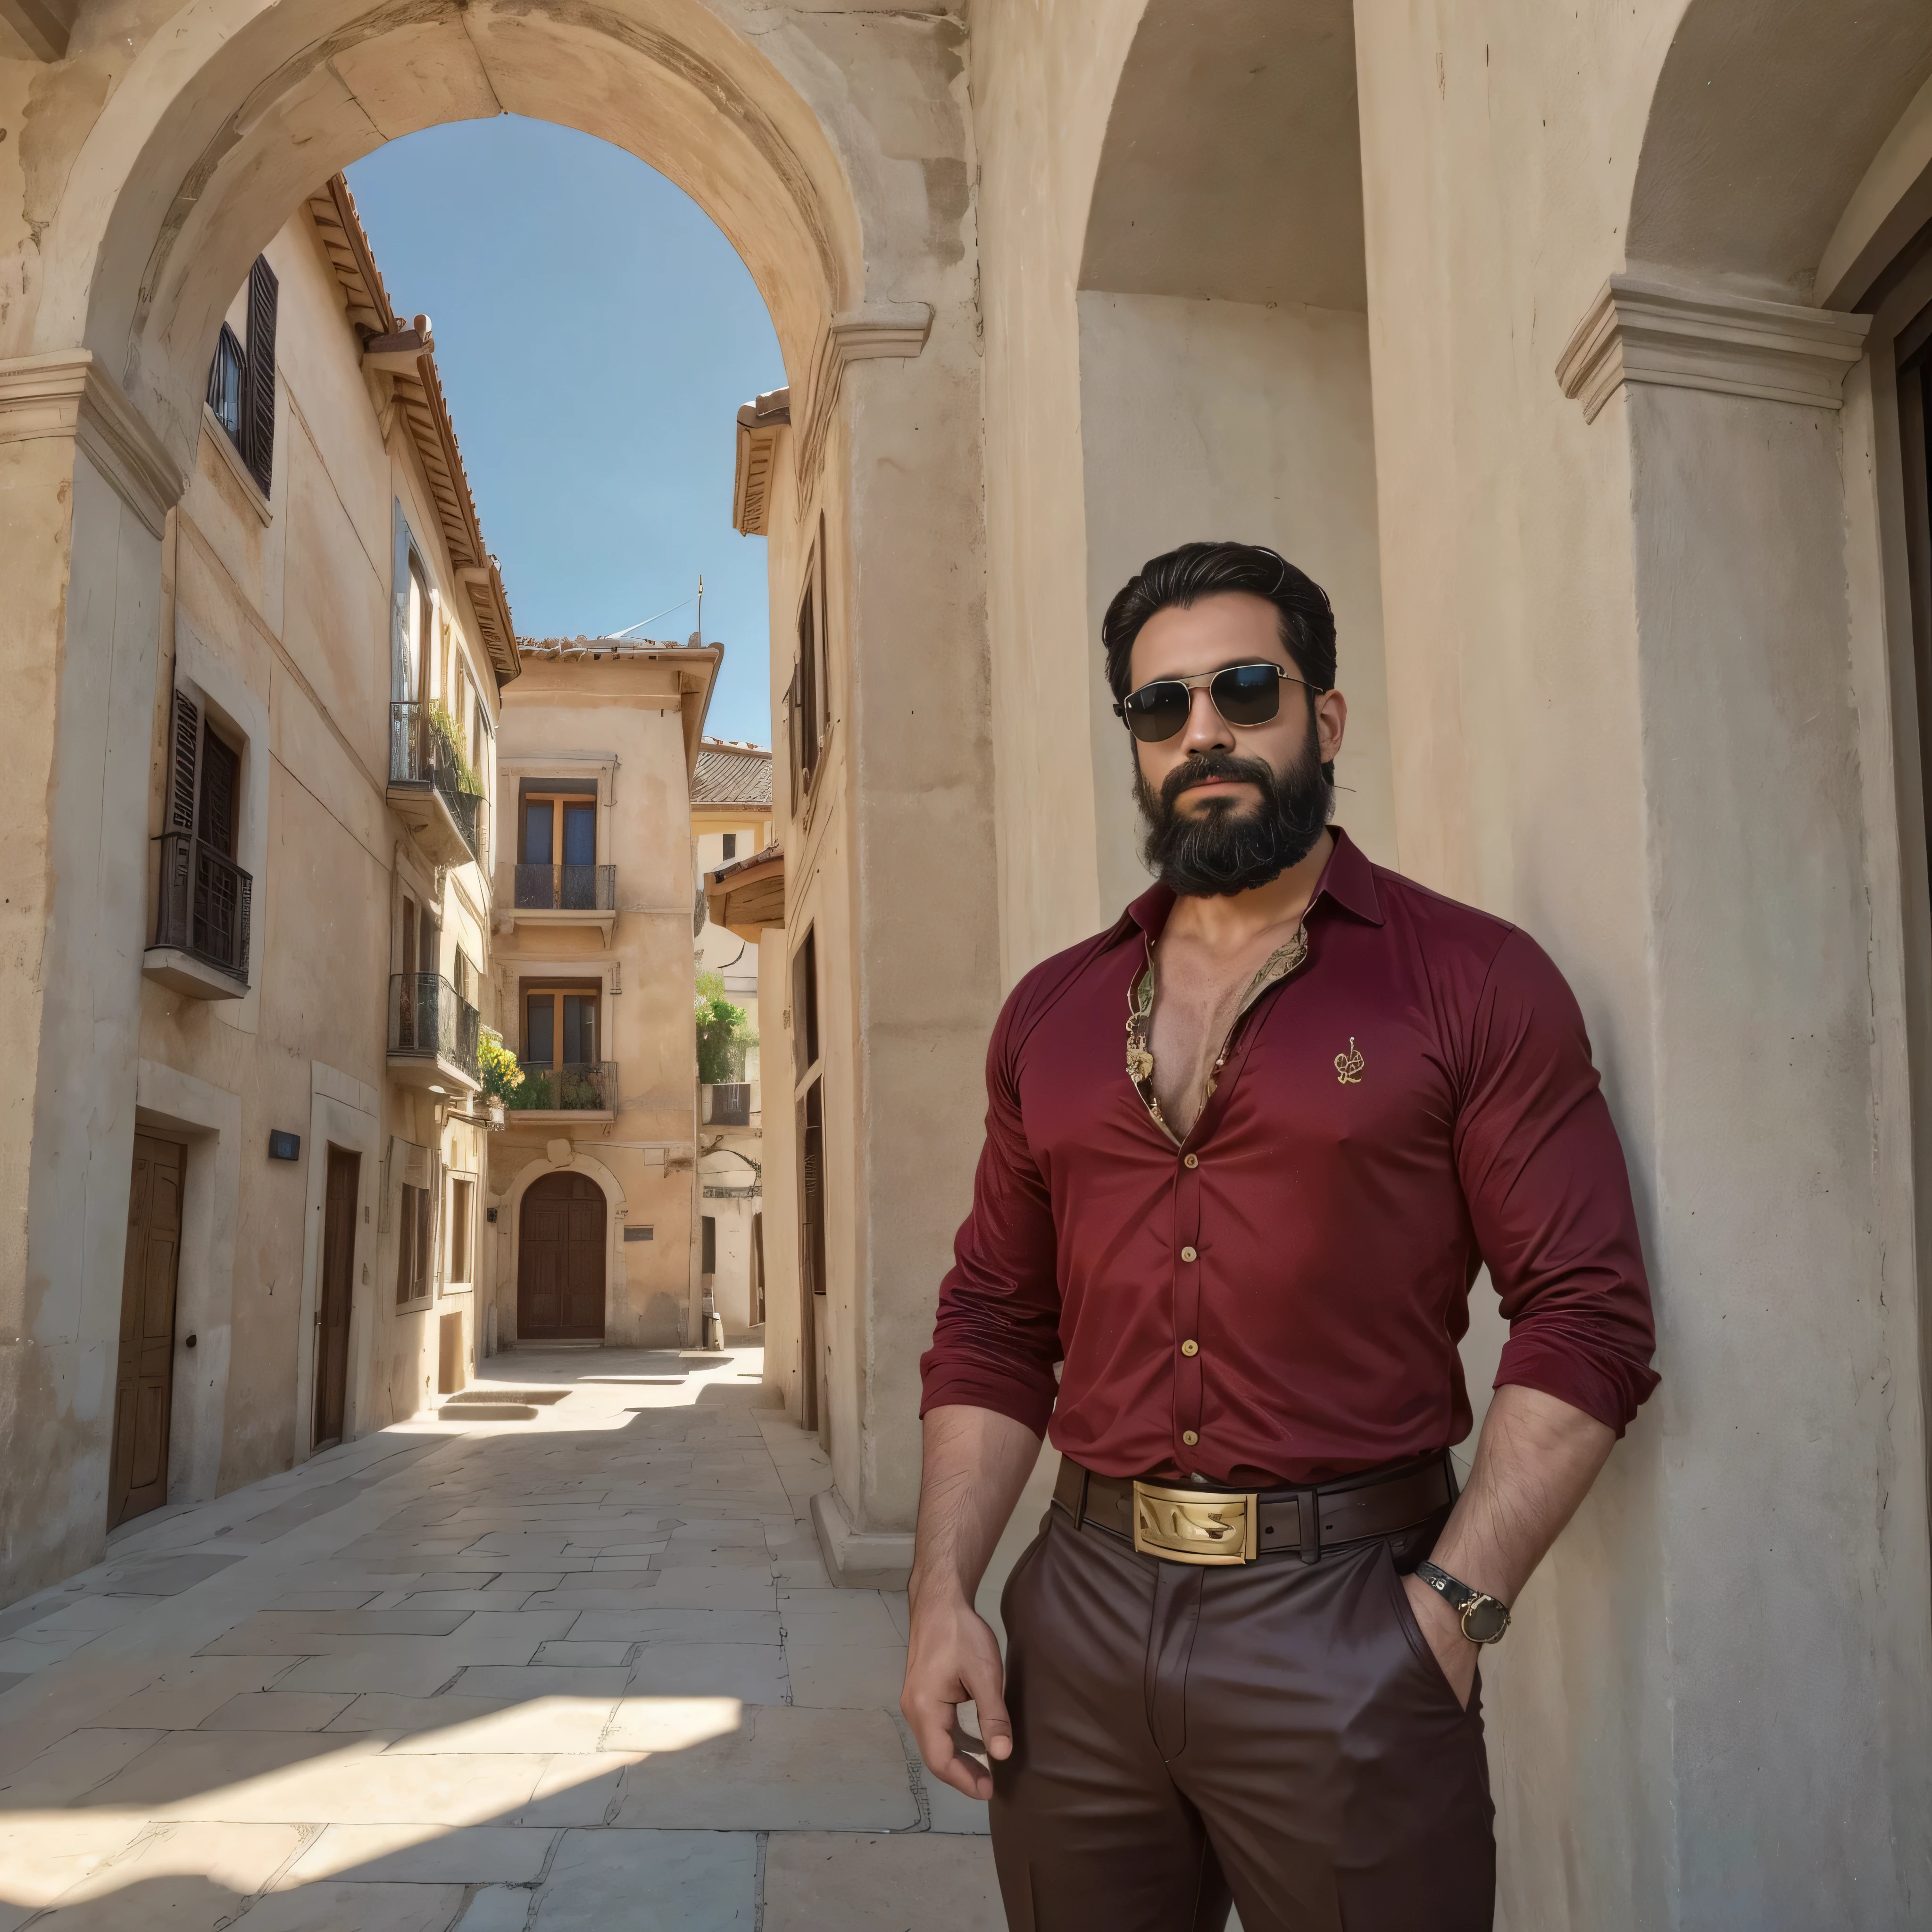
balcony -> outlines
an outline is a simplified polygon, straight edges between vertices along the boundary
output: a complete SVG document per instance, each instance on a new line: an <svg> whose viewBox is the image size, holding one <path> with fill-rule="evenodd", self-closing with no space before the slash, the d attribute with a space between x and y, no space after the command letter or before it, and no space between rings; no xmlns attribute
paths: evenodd
<svg viewBox="0 0 1932 1932"><path fill-rule="evenodd" d="M747 1082L727 1083L701 1083L699 1088L700 1125L710 1127L748 1127L752 1123L752 1084Z"/></svg>
<svg viewBox="0 0 1932 1932"><path fill-rule="evenodd" d="M391 1077L401 1083L459 1096L474 1094L482 1086L478 1062L480 1018L477 1008L459 997L448 981L433 973L404 973L390 976L387 1067Z"/></svg>
<svg viewBox="0 0 1932 1932"><path fill-rule="evenodd" d="M524 1082L506 1096L506 1107L512 1125L518 1115L530 1120L610 1120L615 1118L618 1093L616 1062L554 1064L524 1063Z"/></svg>
<svg viewBox="0 0 1932 1932"><path fill-rule="evenodd" d="M190 997L206 999L239 998L248 992L252 877L224 854L188 832L165 833L160 839L159 908L154 946L144 954L143 975Z"/></svg>
<svg viewBox="0 0 1932 1932"><path fill-rule="evenodd" d="M430 705L398 702L391 705L389 776L386 794L387 803L411 830L424 854L437 863L458 866L476 861L481 853L479 824L482 797L464 788L459 754L434 723Z"/></svg>
<svg viewBox="0 0 1932 1932"><path fill-rule="evenodd" d="M616 920L614 865L520 864L500 868L496 914L499 926L598 926L608 944ZM503 889L505 872L508 874L507 892Z"/></svg>

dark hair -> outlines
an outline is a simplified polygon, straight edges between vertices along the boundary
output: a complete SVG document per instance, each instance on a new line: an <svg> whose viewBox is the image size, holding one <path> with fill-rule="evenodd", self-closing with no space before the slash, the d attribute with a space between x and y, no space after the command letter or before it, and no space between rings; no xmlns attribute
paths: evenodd
<svg viewBox="0 0 1932 1932"><path fill-rule="evenodd" d="M1328 596L1311 578L1270 548L1235 542L1191 542L1148 561L1112 601L1101 627L1108 682L1118 700L1130 690L1131 648L1146 622L1164 608L1188 608L1202 598L1228 592L1251 593L1275 604L1280 616L1280 640L1300 675L1320 692L1336 683L1336 626Z"/></svg>

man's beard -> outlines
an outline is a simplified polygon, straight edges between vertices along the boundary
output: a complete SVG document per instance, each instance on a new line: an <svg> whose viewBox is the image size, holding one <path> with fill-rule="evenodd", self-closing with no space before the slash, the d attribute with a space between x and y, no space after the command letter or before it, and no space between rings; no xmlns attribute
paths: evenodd
<svg viewBox="0 0 1932 1932"><path fill-rule="evenodd" d="M1307 742L1292 767L1280 774L1266 762L1211 749L1194 756L1169 774L1156 798L1136 766L1136 794L1145 822L1142 854L1148 869L1180 896L1230 896L1268 884L1307 856L1327 825L1333 808L1333 786L1320 761L1318 741L1312 719ZM1258 808L1249 809L1226 797L1212 798L1190 816L1178 812L1176 800L1184 788L1210 777L1251 782L1262 794Z"/></svg>

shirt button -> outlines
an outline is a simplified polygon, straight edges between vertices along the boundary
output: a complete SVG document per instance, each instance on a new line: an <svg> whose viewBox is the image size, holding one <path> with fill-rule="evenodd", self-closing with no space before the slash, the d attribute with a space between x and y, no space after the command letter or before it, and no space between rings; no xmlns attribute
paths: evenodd
<svg viewBox="0 0 1932 1932"><path fill-rule="evenodd" d="M1184 1445L1191 1448L1197 1445L1199 1439L1198 1433L1195 1430L1190 1430L1183 1432L1181 1440Z"/></svg>
<svg viewBox="0 0 1932 1932"><path fill-rule="evenodd" d="M1180 1345L1180 1352L1185 1357L1193 1358L1198 1354L1198 1344L1195 1340L1190 1339L1184 1341Z"/></svg>
<svg viewBox="0 0 1932 1932"><path fill-rule="evenodd" d="M1197 1259L1197 1250L1192 1246L1184 1246L1180 1251L1180 1257L1184 1262L1191 1263Z"/></svg>
<svg viewBox="0 0 1932 1932"><path fill-rule="evenodd" d="M1197 1155L1192 1153L1188 1153L1184 1157L1184 1166L1190 1170L1197 1168L1198 1165L1198 1159Z"/></svg>

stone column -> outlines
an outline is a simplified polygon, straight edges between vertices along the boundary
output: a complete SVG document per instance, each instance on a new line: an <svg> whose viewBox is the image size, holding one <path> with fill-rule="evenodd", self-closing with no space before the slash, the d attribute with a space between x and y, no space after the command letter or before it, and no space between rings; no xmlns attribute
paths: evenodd
<svg viewBox="0 0 1932 1932"><path fill-rule="evenodd" d="M836 1579L857 1586L902 1582L910 1565L920 1468L917 1358L929 1342L936 1294L969 1193L983 1115L983 1053L999 1000L999 941L984 597L978 372L970 311L957 303L942 310L922 349L902 308L836 322L833 342L847 363L840 400L848 543L850 672L846 751L855 1011L831 1022L856 1041L855 1282L849 1304L831 1297L834 1490L813 1499L819 1538ZM816 414L810 398L803 412L808 440Z"/></svg>
<svg viewBox="0 0 1932 1932"><path fill-rule="evenodd" d="M0 1407L10 1461L34 1478L0 1485L0 1602L10 1600L98 1560L104 1548L117 1343L135 1108L141 957L146 935L147 808L164 521L184 480L159 440L89 352L70 350L0 362L0 662L5 672L5 755L0 765Z"/></svg>
<svg viewBox="0 0 1932 1932"><path fill-rule="evenodd" d="M1890 1927L1924 1884L1927 1520L1920 1440L1914 1267L1887 1238L1895 1217L1877 1147L1883 1080L1876 1063L1871 861L1860 762L1888 742L1854 676L1849 579L1869 562L1849 553L1839 413L1844 376L1861 356L1865 319L1613 276L1564 352L1558 375L1600 436L1625 442L1634 615L1627 668L1635 692L1645 979L1615 993L1623 1041L1608 1051L1658 1296L1663 1387L1601 1490L1534 1582L1516 1654L1496 1658L1492 1716L1508 1926ZM1551 731L1610 727L1556 713Z"/></svg>

